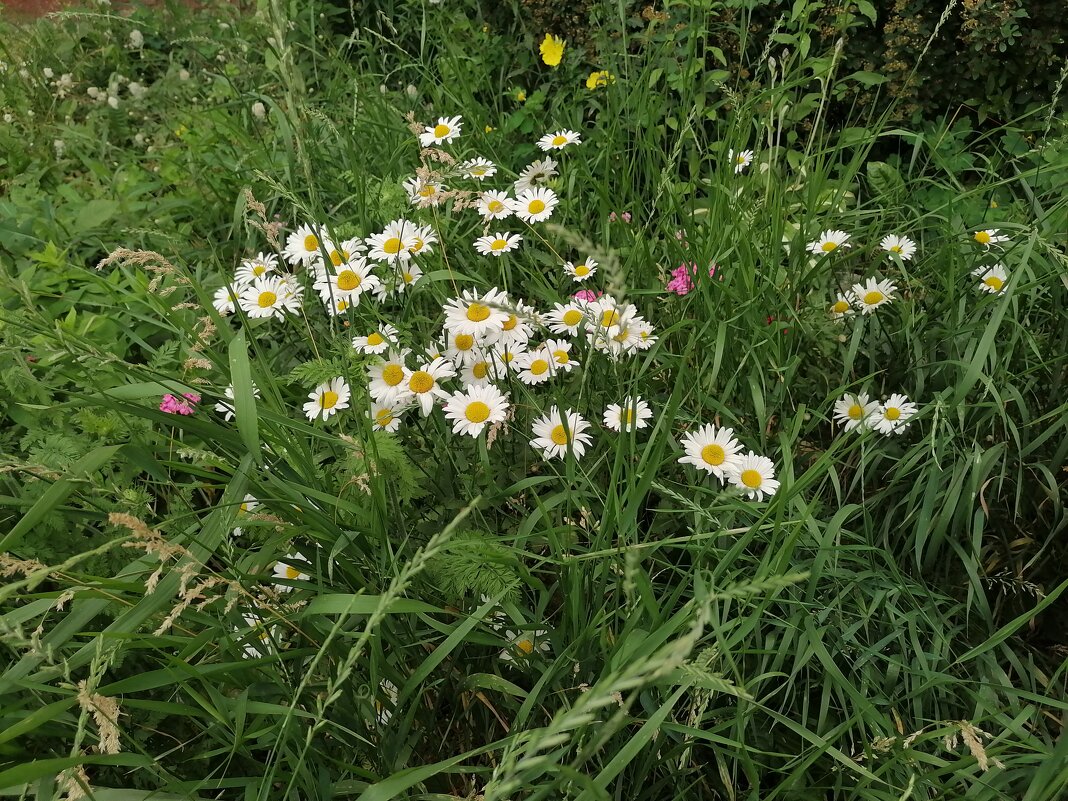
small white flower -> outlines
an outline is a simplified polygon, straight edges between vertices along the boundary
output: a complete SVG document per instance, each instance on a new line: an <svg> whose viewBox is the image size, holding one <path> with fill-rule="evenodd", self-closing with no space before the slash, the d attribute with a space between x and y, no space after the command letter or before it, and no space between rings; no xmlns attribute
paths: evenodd
<svg viewBox="0 0 1068 801"><path fill-rule="evenodd" d="M310 568L308 562L298 553L288 553L284 559L276 562L273 569L274 578L289 581L310 581L309 573L303 572L302 568ZM290 592L295 588L289 584L276 583L273 586L280 592Z"/></svg>
<svg viewBox="0 0 1068 801"><path fill-rule="evenodd" d="M352 347L366 354L381 354L398 343L399 331L389 324L385 324L366 335L355 336L352 341Z"/></svg>
<svg viewBox="0 0 1068 801"><path fill-rule="evenodd" d="M406 411L406 407L399 403L382 403L374 402L366 414L371 419L374 430L383 430L389 432L395 432L399 427L402 421L402 415Z"/></svg>
<svg viewBox="0 0 1068 801"><path fill-rule="evenodd" d="M457 392L449 396L444 406L445 417L453 424L453 433L474 437L478 437L487 426L502 422L506 419L509 407L508 396L491 384L477 386L467 385L462 392Z"/></svg>
<svg viewBox="0 0 1068 801"><path fill-rule="evenodd" d="M412 205L422 208L438 206L443 200L443 194L448 188L444 185L418 177L414 177L403 182L403 187L408 195Z"/></svg>
<svg viewBox="0 0 1068 801"><path fill-rule="evenodd" d="M689 464L699 469L714 475L723 483L737 465L742 446L733 436L733 428L718 428L711 424L705 424L695 431L685 433L681 443L685 451L684 455L677 461L681 464Z"/></svg>
<svg viewBox="0 0 1068 801"><path fill-rule="evenodd" d="M543 221L549 218L559 201L556 195L551 189L545 188L529 189L519 193L515 199L510 202L513 213L526 223L531 224Z"/></svg>
<svg viewBox="0 0 1068 801"><path fill-rule="evenodd" d="M606 427L614 431L629 431L648 427L648 420L653 417L653 413L647 403L639 397L635 399L627 395L622 404L611 404L607 406L603 416L603 422Z"/></svg>
<svg viewBox="0 0 1068 801"><path fill-rule="evenodd" d="M391 403L404 393L404 388L410 372L406 364L407 356L411 353L410 349L395 350L391 349L386 358L368 366L367 370L369 385L369 393L374 400L384 404Z"/></svg>
<svg viewBox="0 0 1068 801"><path fill-rule="evenodd" d="M589 258L576 264L571 262L566 262L564 266L564 272L571 276L574 282L583 282L596 274L598 263L591 258Z"/></svg>
<svg viewBox="0 0 1068 801"><path fill-rule="evenodd" d="M235 286L246 286L253 283L256 279L278 270L278 259L276 255L260 252L253 258L243 260L235 275Z"/></svg>
<svg viewBox="0 0 1068 801"><path fill-rule="evenodd" d="M225 421L231 421L235 416L235 409L233 404L234 394L234 389L232 384L226 387L224 391L224 397L228 400L219 402L214 405L214 410L219 413L224 415ZM253 383L252 391L255 398L260 397L260 393Z"/></svg>
<svg viewBox="0 0 1068 801"><path fill-rule="evenodd" d="M540 138L537 143L538 146L542 151L559 150L572 144L581 144L581 137L579 133L571 130L561 130L554 133L549 133Z"/></svg>
<svg viewBox="0 0 1068 801"><path fill-rule="evenodd" d="M728 151L728 156L731 163L736 174L743 172L752 162L754 157L754 151L750 150L744 150L736 154L732 149Z"/></svg>
<svg viewBox="0 0 1068 801"><path fill-rule="evenodd" d="M349 400L351 396L350 388L343 378L337 377L316 387L308 396L309 400L303 406L304 411L309 420L312 421L321 416L324 421L336 413L349 407Z"/></svg>
<svg viewBox="0 0 1068 801"><path fill-rule="evenodd" d="M881 249L890 254L897 254L904 261L911 260L916 250L916 245L910 238L894 235L887 235L881 240L880 245Z"/></svg>
<svg viewBox="0 0 1068 801"><path fill-rule="evenodd" d="M553 333L575 336L584 325L586 319L583 310L578 303L573 301L567 304L554 303L554 309L544 315L545 323Z"/></svg>
<svg viewBox="0 0 1068 801"><path fill-rule="evenodd" d="M896 287L890 280L884 280L879 281L871 277L863 284L856 284L851 287L851 293L863 314L870 314L883 305L890 303L894 298Z"/></svg>
<svg viewBox="0 0 1068 801"><path fill-rule="evenodd" d="M900 434L908 427L910 418L915 415L918 410L917 405L909 401L906 395L894 394L884 403L878 405L871 423L872 427L884 435Z"/></svg>
<svg viewBox="0 0 1068 801"><path fill-rule="evenodd" d="M979 287L982 291L993 294L1004 294L1009 276L1003 264L998 263L990 266L982 266L974 270L972 274L980 279Z"/></svg>
<svg viewBox="0 0 1068 801"><path fill-rule="evenodd" d="M484 158L479 157L463 162L459 166L463 178L472 178L481 181L496 174L497 168L494 163Z"/></svg>
<svg viewBox="0 0 1068 801"><path fill-rule="evenodd" d="M739 458L734 469L729 475L730 483L742 490L747 497L760 501L766 496L773 496L781 485L775 478L774 464L769 458L750 452Z"/></svg>
<svg viewBox="0 0 1068 801"><path fill-rule="evenodd" d="M241 308L249 318L258 318L283 317L288 313L299 313L301 302L301 291L289 277L268 276L258 279L242 290L239 300Z"/></svg>
<svg viewBox="0 0 1068 801"><path fill-rule="evenodd" d="M827 310L833 319L840 319L855 313L852 305L855 300L851 292L837 294L835 301Z"/></svg>
<svg viewBox="0 0 1068 801"><path fill-rule="evenodd" d="M480 237L472 244L480 254L498 256L516 249L522 240L522 235L508 232L498 232L491 235Z"/></svg>
<svg viewBox="0 0 1068 801"><path fill-rule="evenodd" d="M996 244L1000 244L1010 241L1008 236L999 234L999 229L986 229L977 231L973 235L974 241L989 249L990 245Z"/></svg>
<svg viewBox="0 0 1068 801"><path fill-rule="evenodd" d="M451 142L460 136L462 125L462 119L459 115L451 118L440 117L435 126L427 126L419 138L421 146L425 148Z"/></svg>
<svg viewBox="0 0 1068 801"><path fill-rule="evenodd" d="M212 304L219 314L225 316L235 313L238 297L230 287L226 286L222 286L215 291Z"/></svg>
<svg viewBox="0 0 1068 801"><path fill-rule="evenodd" d="M377 261L384 261L390 263L409 260L412 256L411 249L418 243L415 233L419 228L413 223L403 219L398 219L390 222L383 231L367 238L366 243L369 249L368 258Z"/></svg>
<svg viewBox="0 0 1068 801"><path fill-rule="evenodd" d="M531 632L523 632L507 631L508 647L500 652L500 660L514 664L516 664L521 660L528 660L537 653L545 654L550 652L550 645L546 638L547 633L544 629Z"/></svg>
<svg viewBox="0 0 1068 801"><path fill-rule="evenodd" d="M514 184L514 190L517 194L540 187L558 175L556 168L559 164L549 157L542 160L533 162L521 171L517 180Z"/></svg>
<svg viewBox="0 0 1068 801"><path fill-rule="evenodd" d="M400 398L413 401L418 405L423 416L428 416L433 409L435 398L448 398L448 392L440 386L441 381L455 376L455 370L451 363L443 357L439 356L422 365L419 370L413 371L402 386Z"/></svg>
<svg viewBox="0 0 1068 801"><path fill-rule="evenodd" d="M861 393L856 394L847 393L834 404L834 419L841 424L846 432L855 430L862 431L870 427L872 417L877 410L879 405L877 401L871 401L867 393Z"/></svg>
<svg viewBox="0 0 1068 801"><path fill-rule="evenodd" d="M300 226L288 236L283 255L287 262L293 266L302 265L306 266L322 258L321 250L323 235L319 227L305 224Z"/></svg>
<svg viewBox="0 0 1068 801"><path fill-rule="evenodd" d="M590 428L590 424L575 411L568 409L561 413L559 407L553 405L548 413L535 420L532 427L534 437L530 442L531 446L542 453L545 459L563 459L570 449L576 460L580 459L591 442L591 436L585 432Z"/></svg>
<svg viewBox="0 0 1068 801"><path fill-rule="evenodd" d="M840 230L832 230L830 229L823 232L817 240L808 244L807 251L819 255L825 255L841 248L845 249L851 247L848 243L850 235Z"/></svg>
<svg viewBox="0 0 1068 801"><path fill-rule="evenodd" d="M511 199L505 191L487 191L480 196L477 207L478 212L486 221L506 218L512 214Z"/></svg>

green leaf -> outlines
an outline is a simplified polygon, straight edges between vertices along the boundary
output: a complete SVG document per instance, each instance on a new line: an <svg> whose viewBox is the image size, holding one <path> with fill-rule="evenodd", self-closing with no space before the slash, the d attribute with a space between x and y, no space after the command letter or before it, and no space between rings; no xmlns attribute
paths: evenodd
<svg viewBox="0 0 1068 801"><path fill-rule="evenodd" d="M261 459L261 451L255 401L250 366L248 359L245 333L242 329L231 341L229 347L229 358L234 394L234 405L236 425L246 447L258 463Z"/></svg>
<svg viewBox="0 0 1068 801"><path fill-rule="evenodd" d="M95 199L83 206L76 218L74 224L75 233L83 233L101 227L115 216L120 210L119 204L115 201L104 199Z"/></svg>

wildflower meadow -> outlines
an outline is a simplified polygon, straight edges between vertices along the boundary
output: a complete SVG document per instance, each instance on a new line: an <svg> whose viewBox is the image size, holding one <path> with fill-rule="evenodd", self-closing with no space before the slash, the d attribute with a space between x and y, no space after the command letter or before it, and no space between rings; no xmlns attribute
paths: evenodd
<svg viewBox="0 0 1068 801"><path fill-rule="evenodd" d="M974 37L972 4L914 4L914 50L856 43L903 30L895 3L621 2L358 0L130 5L94 0L37 17L0 10L0 796L16 799L207 801L621 799L1062 801L1068 797L1068 129L1065 51L1037 49L1017 73L1014 50L1050 35L1037 4L996 3L1003 35L975 50L994 78L979 98L972 55L956 76L935 65L956 37ZM944 99L953 79L973 94Z"/></svg>

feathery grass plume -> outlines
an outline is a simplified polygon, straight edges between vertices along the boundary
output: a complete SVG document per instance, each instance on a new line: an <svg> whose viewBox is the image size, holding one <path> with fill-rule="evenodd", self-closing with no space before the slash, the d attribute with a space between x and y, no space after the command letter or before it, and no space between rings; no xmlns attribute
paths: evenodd
<svg viewBox="0 0 1068 801"><path fill-rule="evenodd" d="M97 751L102 754L116 754L121 751L120 732L118 725L118 719L122 713L116 699L104 696L89 691L87 680L80 680L78 684L78 702L81 708L92 716L98 730L98 740Z"/></svg>
<svg viewBox="0 0 1068 801"><path fill-rule="evenodd" d="M78 801L86 797L89 784L88 776L83 765L63 770L58 776L57 781L59 790L63 793L62 797L63 801Z"/></svg>
<svg viewBox="0 0 1068 801"><path fill-rule="evenodd" d="M109 515L109 522L114 525L126 528L134 535L134 539L122 543L124 547L143 549L148 554L153 555L161 562L160 566L146 581L146 593L152 593L161 578L167 562L186 555L191 559L183 567L183 592L186 583L199 567L196 562L184 547L168 542L159 530L150 528L145 522L130 514L112 511Z"/></svg>

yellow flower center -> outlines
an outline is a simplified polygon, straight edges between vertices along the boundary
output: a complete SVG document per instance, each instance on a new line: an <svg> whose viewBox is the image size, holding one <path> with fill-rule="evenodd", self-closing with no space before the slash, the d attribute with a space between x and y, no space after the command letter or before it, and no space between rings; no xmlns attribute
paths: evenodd
<svg viewBox="0 0 1068 801"><path fill-rule="evenodd" d="M471 174L474 176L483 176L487 173L487 168L482 166L476 166L471 169Z"/></svg>
<svg viewBox="0 0 1068 801"><path fill-rule="evenodd" d="M337 403L339 398L338 393L331 390L329 390L320 394L320 404L323 409L332 409Z"/></svg>
<svg viewBox="0 0 1068 801"><path fill-rule="evenodd" d="M1004 285L1004 281L997 276L991 275L982 280L985 285L996 291L1000 291Z"/></svg>
<svg viewBox="0 0 1068 801"><path fill-rule="evenodd" d="M509 351L505 351L501 354L501 358L504 362L506 364L510 363L515 357L515 354Z"/></svg>
<svg viewBox="0 0 1068 801"><path fill-rule="evenodd" d="M978 243L986 245L991 243L991 236L988 232L984 231L979 231L974 234L974 238Z"/></svg>
<svg viewBox="0 0 1068 801"><path fill-rule="evenodd" d="M614 341L622 343L626 342L629 336L629 328L623 328L614 336L612 338Z"/></svg>
<svg viewBox="0 0 1068 801"><path fill-rule="evenodd" d="M383 251L388 254L396 254L400 252L402 248L402 242L400 238L396 237L391 238L386 240L382 247Z"/></svg>
<svg viewBox="0 0 1068 801"><path fill-rule="evenodd" d="M240 505L239 510L242 513L247 513L248 511L248 504L249 503L245 502Z"/></svg>
<svg viewBox="0 0 1068 801"><path fill-rule="evenodd" d="M620 418L621 423L625 426L630 426L634 420L634 411L630 408L626 408L621 411Z"/></svg>
<svg viewBox="0 0 1068 801"><path fill-rule="evenodd" d="M488 405L480 401L473 401L465 408L465 415L468 421L475 423L481 423L487 420L490 414L490 409Z"/></svg>
<svg viewBox="0 0 1068 801"><path fill-rule="evenodd" d="M389 386L397 386L404 378L404 371L402 367L396 364L389 364L382 371L382 381Z"/></svg>
<svg viewBox="0 0 1068 801"><path fill-rule="evenodd" d="M372 332L374 333L369 334L366 341L368 346L377 346L383 344L385 340L383 336L376 332Z"/></svg>
<svg viewBox="0 0 1068 801"><path fill-rule="evenodd" d="M889 248L889 251L895 253L902 253L902 245L896 244Z"/></svg>
<svg viewBox="0 0 1068 801"><path fill-rule="evenodd" d="M252 272L256 277L263 275L266 271L266 266L261 264L257 264L252 268Z"/></svg>
<svg viewBox="0 0 1068 801"><path fill-rule="evenodd" d="M265 291L260 293L257 301L260 308L271 308L277 301L277 295L273 292L269 291Z"/></svg>
<svg viewBox="0 0 1068 801"><path fill-rule="evenodd" d="M558 445L566 445L568 442L568 435L563 426L561 425L556 425L551 432L550 437L553 442Z"/></svg>
<svg viewBox="0 0 1068 801"><path fill-rule="evenodd" d="M834 313L838 314L842 314L846 312L850 307L848 302L844 300L838 300L832 305L831 310Z"/></svg>
<svg viewBox="0 0 1068 801"><path fill-rule="evenodd" d="M340 266L343 262L347 260L348 255L347 253L343 253L337 250L332 250L330 254L331 261L334 267Z"/></svg>
<svg viewBox="0 0 1068 801"><path fill-rule="evenodd" d="M484 379L488 373L488 362L476 362L472 367L472 373L476 379Z"/></svg>
<svg viewBox="0 0 1068 801"><path fill-rule="evenodd" d="M410 272L405 272L402 274L402 278L405 284L411 284L414 280L414 275Z"/></svg>
<svg viewBox="0 0 1068 801"><path fill-rule="evenodd" d="M429 391L434 387L435 381L432 375L426 372L421 370L413 373L409 383L409 387L414 393L423 394Z"/></svg>
<svg viewBox="0 0 1068 801"><path fill-rule="evenodd" d="M562 321L566 326L571 327L578 325L582 318L582 314L578 310L570 309L562 315Z"/></svg>
<svg viewBox="0 0 1068 801"><path fill-rule="evenodd" d="M750 489L755 489L761 486L763 479L761 475L757 470L751 469L747 469L742 472L740 477L743 484Z"/></svg>
<svg viewBox="0 0 1068 801"><path fill-rule="evenodd" d="M319 243L317 237L314 235L307 235L304 240L304 246L305 250L310 252L319 250Z"/></svg>
<svg viewBox="0 0 1068 801"><path fill-rule="evenodd" d="M497 238L492 242L490 246L491 250L496 251L502 250L507 247L508 243L506 239L501 238Z"/></svg>
<svg viewBox="0 0 1068 801"><path fill-rule="evenodd" d="M432 197L436 193L437 189L433 184L427 184L419 190L419 196L426 198Z"/></svg>
<svg viewBox="0 0 1068 801"><path fill-rule="evenodd" d="M870 306L875 305L885 300L885 296L882 292L875 290L867 292L863 297L863 300L865 304Z"/></svg>
<svg viewBox="0 0 1068 801"><path fill-rule="evenodd" d="M901 412L899 408L894 407L890 407L885 410L884 415L887 420L894 421L898 420L901 416Z"/></svg>
<svg viewBox="0 0 1068 801"><path fill-rule="evenodd" d="M583 277L590 273L590 269L586 264L581 264L576 266L574 271L576 276Z"/></svg>
<svg viewBox="0 0 1068 801"><path fill-rule="evenodd" d="M610 327L619 323L620 317L618 312L612 309L602 312L601 321L601 325L604 327Z"/></svg>
<svg viewBox="0 0 1068 801"><path fill-rule="evenodd" d="M838 247L837 243L832 241L828 241L823 243L821 247L822 251L828 253L834 251Z"/></svg>
<svg viewBox="0 0 1068 801"><path fill-rule="evenodd" d="M568 352L562 349L557 350L553 351L553 357L557 364L565 364L569 363L569 356Z"/></svg>
<svg viewBox="0 0 1068 801"><path fill-rule="evenodd" d="M337 311L341 312L345 311L348 307L348 303L345 299L341 299L337 301Z"/></svg>
<svg viewBox="0 0 1068 801"><path fill-rule="evenodd" d="M388 409L381 409L377 412L375 420L377 425L384 427L388 426L393 421L394 417L392 410L387 408Z"/></svg>
<svg viewBox="0 0 1068 801"><path fill-rule="evenodd" d="M472 335L464 334L459 334L454 339L454 345L457 350L464 351L470 350L473 346L474 342L474 338Z"/></svg>
<svg viewBox="0 0 1068 801"><path fill-rule="evenodd" d="M486 320L490 316L491 312L487 306L477 303L473 303L469 305L466 313L467 319L474 322L481 322Z"/></svg>
<svg viewBox="0 0 1068 801"><path fill-rule="evenodd" d="M863 408L859 404L855 403L850 406L847 412L848 417L853 420L860 420L863 415Z"/></svg>
<svg viewBox="0 0 1068 801"><path fill-rule="evenodd" d="M719 444L710 444L703 447L701 451L701 457L706 463L712 466L719 466L725 461L726 455L724 449Z"/></svg>
<svg viewBox="0 0 1068 801"><path fill-rule="evenodd" d="M568 140L567 137L561 134L555 135L552 140L552 145L558 147L562 146L567 143Z"/></svg>
<svg viewBox="0 0 1068 801"><path fill-rule="evenodd" d="M337 280L338 288L343 291L351 291L357 289L362 283L360 276L351 270L346 270L339 273Z"/></svg>
<svg viewBox="0 0 1068 801"><path fill-rule="evenodd" d="M286 565L285 568L285 578L290 579L296 579L300 576L300 571L292 566Z"/></svg>
<svg viewBox="0 0 1068 801"><path fill-rule="evenodd" d="M549 365L547 361L543 359L539 359L532 361L529 370L533 375L538 376L542 375L548 371Z"/></svg>
<svg viewBox="0 0 1068 801"><path fill-rule="evenodd" d="M740 154L735 158L736 164L741 165L745 163L746 159L747 158L743 155Z"/></svg>
<svg viewBox="0 0 1068 801"><path fill-rule="evenodd" d="M541 213L545 208L545 203L540 199L535 199L528 204L528 214L535 215Z"/></svg>
<svg viewBox="0 0 1068 801"><path fill-rule="evenodd" d="M500 212L504 210L505 206L501 201L497 200L492 200L487 204L487 208L490 212L495 214Z"/></svg>
<svg viewBox="0 0 1068 801"><path fill-rule="evenodd" d="M506 331L510 331L514 329L518 323L517 317L513 314L504 322L502 328Z"/></svg>
<svg viewBox="0 0 1068 801"><path fill-rule="evenodd" d="M440 139L445 137L449 134L451 129L446 124L438 123L433 130L434 137Z"/></svg>

